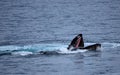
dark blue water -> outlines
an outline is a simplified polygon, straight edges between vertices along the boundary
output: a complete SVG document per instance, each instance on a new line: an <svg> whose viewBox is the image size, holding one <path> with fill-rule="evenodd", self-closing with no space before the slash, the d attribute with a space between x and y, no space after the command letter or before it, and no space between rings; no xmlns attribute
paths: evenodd
<svg viewBox="0 0 120 75"><path fill-rule="evenodd" d="M120 24L120 0L91 0L93 1L87 0L0 0L0 75L49 75L104 75L120 75L120 48ZM78 50L80 51L67 51L66 48L67 46L75 36L80 33L84 34L83 35L84 39L86 45L96 43L101 43L102 45L101 51L94 52L86 51ZM49 51L53 52L56 51L59 53L51 53L47 55L40 54L39 51Z"/></svg>

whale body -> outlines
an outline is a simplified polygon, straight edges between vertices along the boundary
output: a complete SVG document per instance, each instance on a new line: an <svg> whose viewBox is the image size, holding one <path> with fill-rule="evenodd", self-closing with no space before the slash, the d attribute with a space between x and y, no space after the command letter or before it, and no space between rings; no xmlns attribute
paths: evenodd
<svg viewBox="0 0 120 75"><path fill-rule="evenodd" d="M89 45L85 47L75 48L71 49L71 51L74 51L79 49L83 49L84 50L85 49L91 51L95 51L99 48L101 48L101 44L96 43L98 44Z"/></svg>

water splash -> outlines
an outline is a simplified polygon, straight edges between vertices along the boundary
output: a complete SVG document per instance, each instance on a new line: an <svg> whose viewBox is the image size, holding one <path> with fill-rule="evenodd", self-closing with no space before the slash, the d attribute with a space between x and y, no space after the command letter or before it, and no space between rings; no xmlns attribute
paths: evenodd
<svg viewBox="0 0 120 75"><path fill-rule="evenodd" d="M16 55L22 55L23 56L37 53L37 54L41 52L42 50L43 52L47 51L51 53L56 53L56 52L60 54L69 54L82 52L86 52L88 50L80 50L80 49L75 51L71 51L67 50L67 46L69 45L63 44L58 44L54 43L56 44L35 44L23 46L17 46L13 45L7 46L0 46L0 55L5 55L9 54ZM102 50L106 48L114 48L120 46L120 44L118 43L101 43L102 47ZM85 46L90 45L95 43L85 43ZM53 51L55 52L52 52Z"/></svg>
<svg viewBox="0 0 120 75"><path fill-rule="evenodd" d="M10 53L13 55L17 55L24 56L33 54L33 52L25 51L20 51L18 52L14 52Z"/></svg>

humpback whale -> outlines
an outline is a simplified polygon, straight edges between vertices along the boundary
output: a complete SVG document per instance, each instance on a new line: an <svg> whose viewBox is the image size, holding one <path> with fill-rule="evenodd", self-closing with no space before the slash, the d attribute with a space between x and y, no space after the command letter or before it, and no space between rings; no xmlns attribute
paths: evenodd
<svg viewBox="0 0 120 75"><path fill-rule="evenodd" d="M101 44L98 43L84 47L84 41L82 35L83 34L80 34L78 35L72 40L70 44L67 48L67 49L72 51L75 50L80 49L93 50L91 51L95 50L94 51L98 49L99 48L101 48ZM72 48L72 49L71 50L71 48Z"/></svg>

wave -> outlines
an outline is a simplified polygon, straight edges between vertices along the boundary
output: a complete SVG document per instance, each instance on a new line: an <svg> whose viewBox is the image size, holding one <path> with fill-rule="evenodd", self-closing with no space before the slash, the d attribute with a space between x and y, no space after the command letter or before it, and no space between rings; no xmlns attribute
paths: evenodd
<svg viewBox="0 0 120 75"><path fill-rule="evenodd" d="M80 53L88 51L86 50L82 50L72 51L68 51L67 48L68 45L66 44L59 44L53 43L55 44L36 44L21 46L10 45L8 46L0 46L0 56L7 55L19 55L24 56L34 54L48 54L46 55L53 54L51 55L56 54L69 54L82 52ZM101 43L102 47L102 49L108 48L112 48L119 47L120 45L120 43L109 43L105 42L107 43ZM95 43L85 43L85 46L90 45Z"/></svg>

